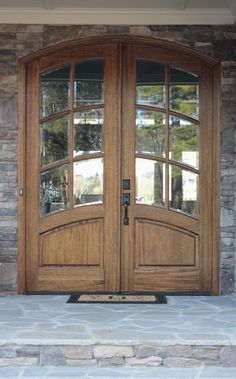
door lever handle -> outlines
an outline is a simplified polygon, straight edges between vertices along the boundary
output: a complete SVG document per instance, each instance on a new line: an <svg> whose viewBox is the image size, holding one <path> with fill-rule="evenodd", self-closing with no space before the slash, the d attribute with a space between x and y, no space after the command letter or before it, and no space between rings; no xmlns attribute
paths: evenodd
<svg viewBox="0 0 236 379"><path fill-rule="evenodd" d="M128 209L128 204L126 201L124 205L125 209L124 224L125 225L129 225Z"/></svg>
<svg viewBox="0 0 236 379"><path fill-rule="evenodd" d="M125 213L124 218L123 222L124 220L124 225L129 225L128 209L128 207L130 204L130 193L124 193L123 196L123 202Z"/></svg>

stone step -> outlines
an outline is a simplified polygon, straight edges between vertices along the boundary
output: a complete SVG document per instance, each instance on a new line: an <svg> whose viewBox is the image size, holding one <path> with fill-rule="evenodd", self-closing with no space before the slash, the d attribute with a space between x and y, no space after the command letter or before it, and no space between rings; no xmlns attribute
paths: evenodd
<svg viewBox="0 0 236 379"><path fill-rule="evenodd" d="M58 341L58 344L51 345L7 344L0 345L0 367L9 366L52 366L101 367L154 367L177 368L193 368L213 366L224 367L236 367L236 346L212 345L194 345L187 341L181 344L174 344L166 341L155 343L154 341L144 344L140 343L121 345L114 343L105 344L100 341L100 343L92 344L84 339L83 344L78 344L70 345L66 344L62 345L62 341Z"/></svg>
<svg viewBox="0 0 236 379"><path fill-rule="evenodd" d="M92 367L82 368L61 366L61 367L52 368L40 367L12 367L0 368L0 378L9 379L15 378L16 379L20 378L31 379L40 378L61 379L59 378L68 379L76 379L74 378L87 379L92 378L97 379L130 378L141 379L195 379L236 379L236 368L221 368L217 367L197 368L179 368L173 369L160 367L156 368L135 368L131 367L121 368L90 368Z"/></svg>
<svg viewBox="0 0 236 379"><path fill-rule="evenodd" d="M191 297L184 296L168 298L168 304L152 305L143 306L143 304L132 305L120 304L66 304L68 296L39 295L35 296L9 297L0 299L0 367L7 367L34 366L39 369L59 368L66 366L78 369L94 368L95 372L104 368L131 370L146 368L164 368L170 369L181 368L198 369L213 367L222 368L229 367L236 368L236 297Z"/></svg>

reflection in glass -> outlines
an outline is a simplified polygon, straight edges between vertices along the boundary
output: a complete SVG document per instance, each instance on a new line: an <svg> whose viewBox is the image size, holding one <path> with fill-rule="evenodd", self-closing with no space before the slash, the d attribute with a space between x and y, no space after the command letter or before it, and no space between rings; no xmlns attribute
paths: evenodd
<svg viewBox="0 0 236 379"><path fill-rule="evenodd" d="M93 110L85 112L79 112L75 113L74 120L75 129L74 140L74 156L91 153L100 152L102 151L103 145L103 110L97 109L98 110Z"/></svg>
<svg viewBox="0 0 236 379"><path fill-rule="evenodd" d="M91 159L79 161L74 163L74 204L78 205L82 204L102 202L103 200L103 159Z"/></svg>
<svg viewBox="0 0 236 379"><path fill-rule="evenodd" d="M199 78L197 75L179 70L180 69L171 68L170 73L170 109L192 117L198 119L199 117Z"/></svg>
<svg viewBox="0 0 236 379"><path fill-rule="evenodd" d="M162 64L154 61L138 60L136 68L136 100L137 104L147 105L160 107L164 107L165 95L165 66Z"/></svg>
<svg viewBox="0 0 236 379"><path fill-rule="evenodd" d="M66 116L61 118L41 124L41 166L47 164L52 163L56 161L68 158L68 154L69 154L68 150L69 146L68 139L69 141L69 118L70 117Z"/></svg>
<svg viewBox="0 0 236 379"><path fill-rule="evenodd" d="M160 206L164 206L164 182L163 169L164 165L163 163L145 159L136 158L136 202L139 203Z"/></svg>
<svg viewBox="0 0 236 379"><path fill-rule="evenodd" d="M75 98L74 102L74 106L77 107L81 105L88 105L99 104L104 102L104 76L103 59L98 59L96 60L85 61L75 65L75 71L74 94Z"/></svg>
<svg viewBox="0 0 236 379"><path fill-rule="evenodd" d="M171 187L170 208L174 209L174 210L182 212L195 217L198 217L199 213L198 190L199 185L198 184L199 179L198 174L182 169L176 166L172 165L170 168Z"/></svg>
<svg viewBox="0 0 236 379"><path fill-rule="evenodd" d="M52 114L69 109L70 99L70 65L65 67L58 70L52 71L41 75L41 117L45 117Z"/></svg>
<svg viewBox="0 0 236 379"><path fill-rule="evenodd" d="M137 110L136 115L136 152L140 153L153 154L161 156L164 156L165 150L165 114L158 112L149 111L141 110Z"/></svg>
<svg viewBox="0 0 236 379"><path fill-rule="evenodd" d="M45 172L40 174L40 207L41 213L40 211L42 217L48 214L66 209L68 202L68 167L69 166L65 165L60 167L49 170Z"/></svg>
<svg viewBox="0 0 236 379"><path fill-rule="evenodd" d="M198 168L199 166L199 129L198 125L182 119L175 117L170 117L170 147L169 158L189 165Z"/></svg>

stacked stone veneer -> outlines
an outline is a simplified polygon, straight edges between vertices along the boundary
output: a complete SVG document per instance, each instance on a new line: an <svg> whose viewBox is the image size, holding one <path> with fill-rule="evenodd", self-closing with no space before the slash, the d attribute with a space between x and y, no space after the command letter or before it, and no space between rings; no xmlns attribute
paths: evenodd
<svg viewBox="0 0 236 379"><path fill-rule="evenodd" d="M235 164L236 134L236 26L151 26L59 26L37 25L5 25L0 25L0 292L17 292L17 286L17 161L17 138L18 134L17 111L18 90L17 85L17 64L18 58L48 46L62 42L90 36L113 35L134 35L147 36L176 42L203 52L218 59L222 62L222 94L221 157L221 283L222 293L232 293L235 289L236 267L235 259L236 237L235 229L236 219L236 168Z"/></svg>
<svg viewBox="0 0 236 379"><path fill-rule="evenodd" d="M162 346L158 346L154 345L132 345L128 346L106 345L59 346L5 345L0 346L0 366L87 366L101 366L105 367L114 366L152 366L175 367L190 367L211 366L236 367L236 346L212 346L184 345Z"/></svg>

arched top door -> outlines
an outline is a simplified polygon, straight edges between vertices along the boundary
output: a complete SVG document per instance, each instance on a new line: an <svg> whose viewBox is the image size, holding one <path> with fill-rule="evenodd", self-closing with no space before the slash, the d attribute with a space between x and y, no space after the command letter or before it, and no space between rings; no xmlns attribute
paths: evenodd
<svg viewBox="0 0 236 379"><path fill-rule="evenodd" d="M213 143L212 138L213 72L210 64L183 49L182 54L162 44L145 43L145 39L133 40L121 38L113 39L81 42L77 47L74 42L66 48L55 50L45 56L39 56L26 65L27 77L26 204L26 225L28 237L26 244L26 258L27 266L26 287L28 291L113 291L207 292L212 292L213 264L212 254L213 232L212 218L213 206Z"/></svg>

